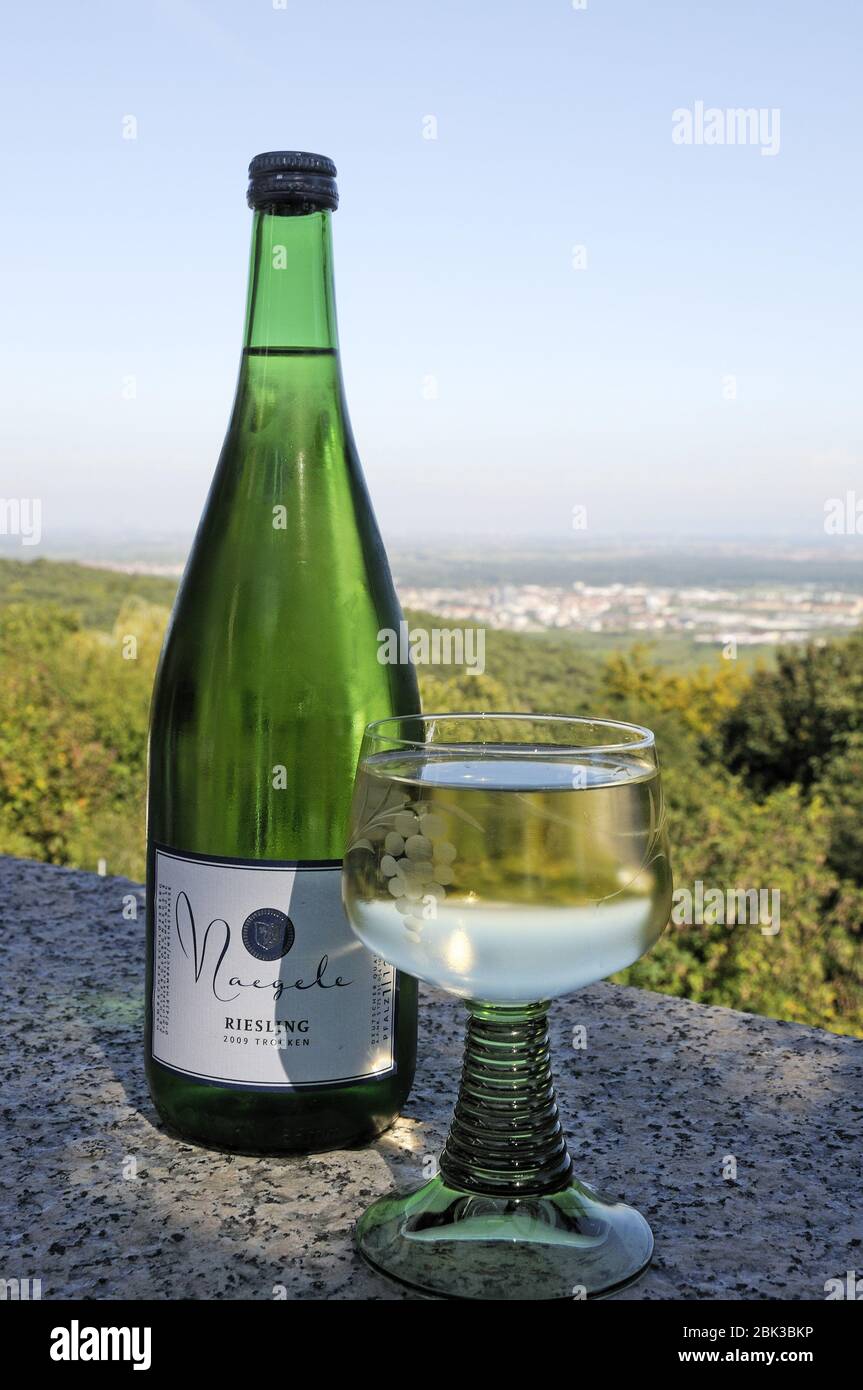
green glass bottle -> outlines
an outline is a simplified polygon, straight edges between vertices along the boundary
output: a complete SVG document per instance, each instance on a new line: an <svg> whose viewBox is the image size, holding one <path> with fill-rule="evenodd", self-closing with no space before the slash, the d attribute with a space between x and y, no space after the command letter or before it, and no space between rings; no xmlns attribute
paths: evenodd
<svg viewBox="0 0 863 1390"><path fill-rule="evenodd" d="M254 214L245 339L237 391L228 432L165 639L153 697L149 756L146 1069L155 1106L167 1126L188 1139L247 1152L312 1151L366 1142L391 1124L411 1089L416 1052L416 985L362 947L349 928L340 900L340 872L356 759L365 725L372 719L419 709L414 667L384 663L379 632L398 629L401 614L356 453L344 399L338 352L332 272L331 213L337 205L335 166L322 156L279 151L252 160L248 198Z"/></svg>

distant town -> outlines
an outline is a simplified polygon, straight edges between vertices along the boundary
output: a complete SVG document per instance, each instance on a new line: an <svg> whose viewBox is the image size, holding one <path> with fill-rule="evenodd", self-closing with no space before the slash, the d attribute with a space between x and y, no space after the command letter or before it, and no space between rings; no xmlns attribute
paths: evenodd
<svg viewBox="0 0 863 1390"><path fill-rule="evenodd" d="M549 632L598 637L602 643L616 646L621 638L685 641L689 646L750 648L754 658L761 648L837 635L863 625L863 540L863 536L819 541L657 538L566 544L555 538L468 538L392 544L389 553L402 608L438 616L446 623L520 632ZM127 574L141 573L173 583L181 573L191 536L119 536L112 541L83 535L40 547L39 552ZM16 548L17 559L35 560L36 553Z"/></svg>
<svg viewBox="0 0 863 1390"><path fill-rule="evenodd" d="M640 583L591 585L578 580L568 587L531 584L517 585L504 584L454 588L398 586L403 607L437 614L451 620L516 631L558 630L607 634L686 635L692 642L710 644L766 645L805 640L818 634L849 630L863 622L863 595L816 585L758 587L743 589L712 587L657 587Z"/></svg>

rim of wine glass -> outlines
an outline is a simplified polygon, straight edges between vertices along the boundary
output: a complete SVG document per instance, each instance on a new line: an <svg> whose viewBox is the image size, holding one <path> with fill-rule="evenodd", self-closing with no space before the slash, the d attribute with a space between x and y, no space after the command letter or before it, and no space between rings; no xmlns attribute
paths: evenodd
<svg viewBox="0 0 863 1390"><path fill-rule="evenodd" d="M438 750L463 749L467 741L463 739L431 744L424 740L399 738L382 732L387 726L400 726L412 722L426 725L445 720L470 720L481 721L516 720L526 723L556 723L572 726L590 726L631 732L637 737L618 742L583 744L574 743L546 745L525 743L523 749L517 745L506 744L508 752L530 754L546 748L560 754L577 754L641 751L655 747L655 737L651 729L632 723L599 717L562 715L507 711L454 711L388 717L368 723L363 736L401 747L424 749L431 746ZM504 745L476 741L476 748L499 747Z"/></svg>

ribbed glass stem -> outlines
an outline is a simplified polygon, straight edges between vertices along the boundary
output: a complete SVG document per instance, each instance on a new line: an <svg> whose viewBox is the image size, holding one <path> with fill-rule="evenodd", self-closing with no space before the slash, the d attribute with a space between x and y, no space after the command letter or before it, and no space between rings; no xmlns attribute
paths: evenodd
<svg viewBox="0 0 863 1390"><path fill-rule="evenodd" d="M461 1086L450 1131L440 1162L441 1177L448 1186L495 1196L525 1196L558 1191L568 1185L571 1165L559 1118L554 1089L547 1028L547 1003L509 1007L470 1002Z"/></svg>

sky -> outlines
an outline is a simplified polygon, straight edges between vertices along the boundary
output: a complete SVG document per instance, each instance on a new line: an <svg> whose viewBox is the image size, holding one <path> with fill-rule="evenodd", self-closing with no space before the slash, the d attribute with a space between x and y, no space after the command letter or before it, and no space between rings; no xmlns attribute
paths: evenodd
<svg viewBox="0 0 863 1390"><path fill-rule="evenodd" d="M348 403L367 479L385 537L485 536L655 535L823 537L825 501L862 488L860 387L861 53L863 6L850 0L437 0L433 5L397 0L139 0L135 5L43 3L6 10L2 80L2 397L0 497L41 498L44 543L78 530L97 539L183 534L194 529L227 424L240 350L251 215L245 203L246 164L259 150L307 149L335 159L342 202L333 223L338 311ZM739 107L762 113L747 142L731 144L724 112Z"/></svg>

